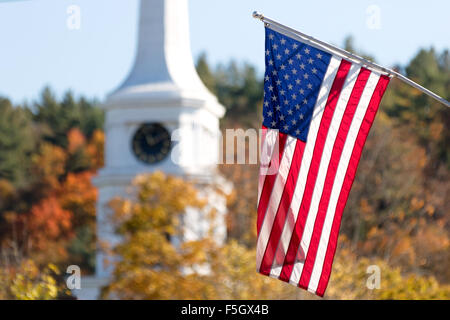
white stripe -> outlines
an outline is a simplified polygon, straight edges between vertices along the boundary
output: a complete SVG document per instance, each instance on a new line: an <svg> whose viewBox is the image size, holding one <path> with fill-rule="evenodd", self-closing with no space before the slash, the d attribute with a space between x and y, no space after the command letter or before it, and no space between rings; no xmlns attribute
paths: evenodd
<svg viewBox="0 0 450 320"><path fill-rule="evenodd" d="M259 175L258 192L258 205L259 203L265 179L269 168L270 160L273 156L274 146L277 145L278 147L278 130L271 129L267 129L265 138L262 144L260 156L260 164L261 162ZM278 152L274 155L278 157Z"/></svg>
<svg viewBox="0 0 450 320"><path fill-rule="evenodd" d="M328 206L316 257L308 287L310 291L315 293L319 282L327 249L336 208L339 197L347 170L354 145L368 106L379 79L381 77L373 72L372 72L369 77L355 112L344 146L336 174L330 197L330 201Z"/></svg>
<svg viewBox="0 0 450 320"><path fill-rule="evenodd" d="M265 215L257 242L257 269L259 270L270 234L278 207L290 169L297 141L297 138L287 136L283 155L278 173L276 177Z"/></svg>
<svg viewBox="0 0 450 320"><path fill-rule="evenodd" d="M281 257L282 259L274 259L271 272L271 276L277 278L280 274L282 269L284 257L286 253L291 237L303 195L307 176L309 169L318 131L322 117L328 98L330 91L340 65L342 59L332 56L323 80L314 109L305 147L300 167L299 174L292 199L286 222L281 234L280 239L275 257Z"/></svg>
<svg viewBox="0 0 450 320"><path fill-rule="evenodd" d="M313 190L310 207L307 216L304 229L298 250L304 253L304 257L307 256L317 214L320 201L324 187L325 180L330 162L334 144L341 124L342 119L350 98L359 73L361 69L359 65L352 64L346 78L343 86L334 112L331 121L320 160L320 163L315 184ZM303 270L305 260L300 261L296 259L290 280L297 285L299 281Z"/></svg>

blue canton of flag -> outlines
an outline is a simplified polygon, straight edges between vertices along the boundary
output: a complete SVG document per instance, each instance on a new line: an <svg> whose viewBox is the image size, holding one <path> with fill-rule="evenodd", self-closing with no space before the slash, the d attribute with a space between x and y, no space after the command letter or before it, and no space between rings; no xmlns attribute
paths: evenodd
<svg viewBox="0 0 450 320"><path fill-rule="evenodd" d="M285 36L266 27L265 59L266 69L264 83L263 125L268 128L275 129L306 142L313 111L323 79L331 58L331 54Z"/></svg>

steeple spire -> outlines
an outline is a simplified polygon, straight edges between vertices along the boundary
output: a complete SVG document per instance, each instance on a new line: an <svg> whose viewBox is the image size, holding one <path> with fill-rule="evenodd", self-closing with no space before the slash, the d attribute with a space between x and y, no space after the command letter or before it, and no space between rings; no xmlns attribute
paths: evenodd
<svg viewBox="0 0 450 320"><path fill-rule="evenodd" d="M207 101L209 109L215 113L223 115L223 107L218 104L216 99L206 88L198 76L193 62L189 39L188 0L141 0L137 52L134 65L129 75L122 85L109 97L107 105L129 104L133 101L140 102L170 98L189 99Z"/></svg>

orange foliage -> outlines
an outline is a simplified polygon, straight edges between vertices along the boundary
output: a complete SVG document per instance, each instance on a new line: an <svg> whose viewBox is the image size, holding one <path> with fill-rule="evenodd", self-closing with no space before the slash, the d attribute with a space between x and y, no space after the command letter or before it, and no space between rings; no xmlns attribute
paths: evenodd
<svg viewBox="0 0 450 320"><path fill-rule="evenodd" d="M93 167L93 168L97 169L103 167L104 163L104 149L105 137L103 131L99 130L95 130L87 146L87 153L90 155Z"/></svg>
<svg viewBox="0 0 450 320"><path fill-rule="evenodd" d="M97 196L97 190L91 182L93 173L89 172L82 172L77 174L69 173L60 191L60 203L66 210L70 210L74 215L74 225L80 225L87 224L94 221L95 217L95 208Z"/></svg>
<svg viewBox="0 0 450 320"><path fill-rule="evenodd" d="M32 207L27 223L28 229L30 233L30 237L32 242L32 246L40 250L46 249L48 241L55 241L61 238L68 238L71 234L71 225L72 213L62 208L57 198L53 196L50 196Z"/></svg>
<svg viewBox="0 0 450 320"><path fill-rule="evenodd" d="M77 128L73 128L67 133L68 145L68 152L71 153L75 152L78 149L84 146L86 142L86 139L82 132Z"/></svg>

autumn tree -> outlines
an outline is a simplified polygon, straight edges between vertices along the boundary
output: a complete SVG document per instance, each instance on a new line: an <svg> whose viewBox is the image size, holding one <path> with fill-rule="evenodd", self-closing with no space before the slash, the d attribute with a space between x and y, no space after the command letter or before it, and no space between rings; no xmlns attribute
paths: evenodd
<svg viewBox="0 0 450 320"><path fill-rule="evenodd" d="M233 241L221 246L210 236L194 241L180 242L173 239L183 240L181 220L187 207L202 209L206 203L198 196L198 192L193 184L172 176L167 176L160 172L149 175L137 176L133 184L136 194L134 199L116 199L111 203L118 234L124 239L114 250L119 259L115 266L112 283L105 289L105 296L130 299L236 299L286 297L293 292L291 287L281 285L270 279L257 274L254 269L255 252Z"/></svg>

